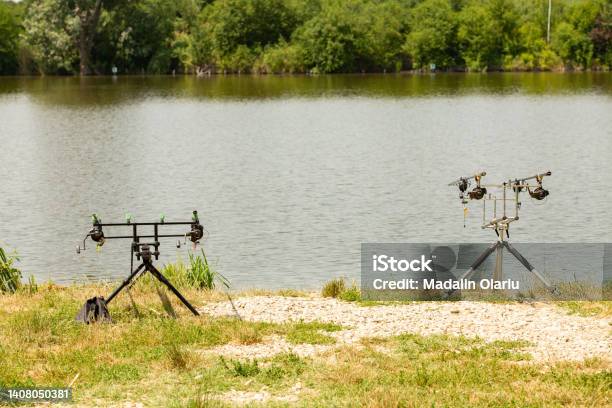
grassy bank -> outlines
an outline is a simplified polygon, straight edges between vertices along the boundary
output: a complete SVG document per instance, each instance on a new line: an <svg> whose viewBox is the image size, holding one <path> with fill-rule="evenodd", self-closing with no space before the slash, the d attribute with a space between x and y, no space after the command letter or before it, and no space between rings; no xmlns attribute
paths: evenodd
<svg viewBox="0 0 612 408"><path fill-rule="evenodd" d="M356 346L343 346L313 357L302 357L288 352L258 360L240 360L221 357L212 350L224 344L248 345L261 343L266 336L281 336L292 344L335 344L330 334L343 328L332 324L295 322L279 324L242 321L234 317L194 317L171 296L143 280L110 304L113 324L81 325L74 322L74 316L86 297L109 293L109 286L61 287L43 284L35 291L22 290L14 294L0 295L0 386L65 386L74 380L74 399L81 406L100 406L128 402L141 402L146 406L223 406L231 401L270 405L345 406L507 406L576 405L603 406L611 399L612 375L609 363L595 359L579 363L561 363L545 366L534 364L523 350L526 345L522 341L485 343L478 339L460 337L403 335L384 339L376 339L376 333ZM206 301L225 300L223 293L185 289L185 296L198 306ZM575 303L565 306L575 313L606 315L610 302L598 302L590 306Z"/></svg>

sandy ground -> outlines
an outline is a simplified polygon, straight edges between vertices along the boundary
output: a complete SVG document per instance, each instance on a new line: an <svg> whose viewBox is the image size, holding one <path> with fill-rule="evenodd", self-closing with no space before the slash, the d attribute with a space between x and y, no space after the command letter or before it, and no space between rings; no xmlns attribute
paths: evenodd
<svg viewBox="0 0 612 408"><path fill-rule="evenodd" d="M225 345L214 349L215 353L238 358L262 358L289 351L302 356L310 356L343 344L358 344L363 337L385 337L406 333L414 333L423 335L440 334L461 335L469 337L479 337L486 341L505 340L525 340L532 344L523 351L530 352L534 362L552 362L560 360L582 360L595 356L612 362L612 321L608 319L570 315L563 309L550 304L539 303L521 304L517 303L455 302L418 302L407 304L372 306L365 307L352 303L314 296L307 298L272 296L256 296L235 299L234 303L238 313L244 320L273 322L300 321L315 321L337 323L346 329L327 334L337 339L337 345L292 345L280 337L269 337L263 344L243 345ZM227 301L207 304L199 311L216 316L235 315L232 305Z"/></svg>

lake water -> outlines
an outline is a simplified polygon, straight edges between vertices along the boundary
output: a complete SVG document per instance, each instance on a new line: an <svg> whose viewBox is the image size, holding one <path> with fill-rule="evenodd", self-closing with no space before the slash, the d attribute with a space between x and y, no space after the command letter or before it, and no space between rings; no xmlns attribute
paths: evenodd
<svg viewBox="0 0 612 408"><path fill-rule="evenodd" d="M105 222L122 221L127 211L138 221L155 220L163 212L168 220L188 220L192 209L198 209L209 237L202 243L210 259L235 287L314 288L335 275L358 279L361 242L493 242L494 233L480 230L480 208L474 205L463 228L463 212L455 190L446 185L456 178L484 168L493 182L550 169L554 175L545 181L552 195L543 203L524 198L521 220L511 230L514 242L598 242L611 240L612 134L612 73L580 74L397 75L296 77L240 77L0 78L0 245L18 250L24 275L61 282L123 278L129 271L129 240L109 240L99 253L92 249L77 255L74 249L91 226L90 213L97 212ZM162 263L186 256L171 239L161 243Z"/></svg>

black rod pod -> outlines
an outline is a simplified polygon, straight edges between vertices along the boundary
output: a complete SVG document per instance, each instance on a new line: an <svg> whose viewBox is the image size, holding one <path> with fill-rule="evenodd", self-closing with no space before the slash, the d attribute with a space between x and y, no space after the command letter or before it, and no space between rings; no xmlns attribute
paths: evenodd
<svg viewBox="0 0 612 408"><path fill-rule="evenodd" d="M96 213L92 214L92 229L88 232L83 241L83 247L77 246L77 254L86 249L85 242L88 237L100 247L109 239L131 239L131 273L127 279L123 281L121 285L111 293L106 301L103 297L97 298L105 306L123 289L131 284L143 274L149 272L172 291L195 316L200 315L197 311L168 280L164 277L162 273L153 266L153 258L158 261L159 255L160 238L180 238L189 236L190 241L196 246L204 234L204 228L200 222L197 211L193 210L191 221L167 222L162 214L158 222L132 222L132 216L126 217L126 223L103 223ZM175 233L159 234L160 227L182 226L190 226L190 230L182 234ZM104 235L103 227L114 228L127 227L132 231L130 235ZM97 320L97 318L90 319L85 311L77 316L77 320L88 323ZM153 233L147 233L143 234L139 232L139 227L153 227ZM137 268L133 269L133 257L142 262ZM88 304L96 303L91 300L84 306L83 312ZM152 238L152 242L141 241ZM95 316L104 315L96 312Z"/></svg>

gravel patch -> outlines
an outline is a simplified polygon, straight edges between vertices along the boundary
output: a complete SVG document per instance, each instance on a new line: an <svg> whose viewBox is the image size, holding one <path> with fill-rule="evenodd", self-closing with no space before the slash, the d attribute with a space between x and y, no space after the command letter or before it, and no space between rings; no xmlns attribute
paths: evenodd
<svg viewBox="0 0 612 408"><path fill-rule="evenodd" d="M539 303L527 304L511 303L505 304L463 301L457 302L419 302L404 304L361 307L353 303L318 297L303 298L274 296L257 296L234 299L234 304L241 317L246 320L281 323L291 321L315 321L335 323L348 329L327 334L337 339L338 344L355 344L365 337L387 337L405 333L413 333L423 335L443 334L479 337L488 342L498 340L525 340L533 344L524 350L531 353L534 361L583 360L587 358L596 357L612 361L612 322L606 319L570 315L554 305ZM293 352L302 356L315 355L332 346L292 345L278 336L256 345L225 345L213 350L222 354L247 358L261 358L284 352ZM230 302L216 302L204 305L200 312L217 316L226 316L234 313Z"/></svg>

